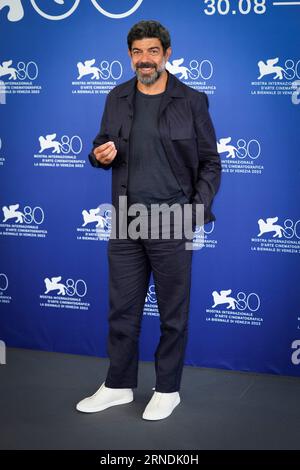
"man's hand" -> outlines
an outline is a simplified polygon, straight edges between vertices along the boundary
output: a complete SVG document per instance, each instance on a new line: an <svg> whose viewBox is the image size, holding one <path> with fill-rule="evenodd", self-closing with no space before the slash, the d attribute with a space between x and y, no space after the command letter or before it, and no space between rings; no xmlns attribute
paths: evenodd
<svg viewBox="0 0 300 470"><path fill-rule="evenodd" d="M116 156L117 152L114 142L110 141L108 142L103 144L97 147L93 150L93 152L96 158L100 163L104 164L108 164L112 162Z"/></svg>

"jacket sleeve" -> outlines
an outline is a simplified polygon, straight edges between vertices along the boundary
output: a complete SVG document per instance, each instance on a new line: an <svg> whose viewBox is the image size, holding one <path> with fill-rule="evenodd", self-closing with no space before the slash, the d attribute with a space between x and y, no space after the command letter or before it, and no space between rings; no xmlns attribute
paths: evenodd
<svg viewBox="0 0 300 470"><path fill-rule="evenodd" d="M202 92L203 93L199 93L198 100L194 102L194 120L197 137L199 162L198 173L198 178L195 187L195 192L192 203L197 203L204 204L204 212L209 211L214 197L218 190L220 185L222 168L219 154L217 150L217 145L214 127L208 110L209 104L207 94Z"/></svg>
<svg viewBox="0 0 300 470"><path fill-rule="evenodd" d="M101 121L100 129L93 141L93 147L91 151L88 156L90 162L92 166L103 169L107 170L111 168L114 164L114 160L108 164L104 164L98 161L95 156L93 151L97 147L109 141L109 138L107 132L108 109L111 103L111 96L110 92L107 96L103 113Z"/></svg>

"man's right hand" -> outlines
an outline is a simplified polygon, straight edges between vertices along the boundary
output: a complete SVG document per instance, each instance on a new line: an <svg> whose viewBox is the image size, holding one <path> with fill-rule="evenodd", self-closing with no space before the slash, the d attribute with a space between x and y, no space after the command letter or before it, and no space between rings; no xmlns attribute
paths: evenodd
<svg viewBox="0 0 300 470"><path fill-rule="evenodd" d="M110 141L108 142L103 144L97 147L93 150L95 157L100 163L104 164L108 164L112 162L116 156L117 152L114 142Z"/></svg>

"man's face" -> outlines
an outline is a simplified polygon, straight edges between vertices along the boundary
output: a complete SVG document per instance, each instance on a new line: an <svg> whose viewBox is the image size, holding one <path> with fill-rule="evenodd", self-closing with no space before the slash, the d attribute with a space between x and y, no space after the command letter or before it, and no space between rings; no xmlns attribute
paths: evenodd
<svg viewBox="0 0 300 470"><path fill-rule="evenodd" d="M131 66L139 81L144 84L153 84L160 76L165 69L166 62L167 62L171 53L171 48L167 49L165 55L164 53L162 45L158 38L145 38L143 39L133 41L131 51L128 51L129 55L131 58Z"/></svg>

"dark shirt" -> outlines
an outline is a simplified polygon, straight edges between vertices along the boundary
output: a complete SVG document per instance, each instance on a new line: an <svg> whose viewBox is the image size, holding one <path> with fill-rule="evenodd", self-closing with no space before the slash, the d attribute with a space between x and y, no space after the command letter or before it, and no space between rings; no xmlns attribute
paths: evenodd
<svg viewBox="0 0 300 470"><path fill-rule="evenodd" d="M130 138L128 186L128 205L135 203L141 203L150 209L150 204L160 204L164 203L169 204L189 202L179 185L171 168L159 135L158 124L158 113L163 93L152 95L145 94L136 89L134 113L134 118Z"/></svg>

